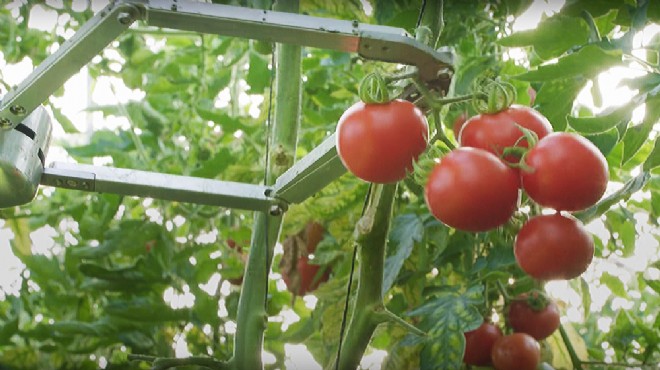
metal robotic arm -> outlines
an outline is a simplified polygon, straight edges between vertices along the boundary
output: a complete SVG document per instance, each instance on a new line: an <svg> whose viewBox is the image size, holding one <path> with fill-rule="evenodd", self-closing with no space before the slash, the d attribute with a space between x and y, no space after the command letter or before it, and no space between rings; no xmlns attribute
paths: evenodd
<svg viewBox="0 0 660 370"><path fill-rule="evenodd" d="M270 187L108 167L55 163L51 168L44 168L52 124L42 104L47 98L138 19L152 26L322 48L355 53L367 59L417 66L421 79L447 87L451 78L453 55L450 51L436 51L408 36L403 29L303 15L183 0L115 0L83 25L76 34L45 60L19 85L0 100L0 209L29 203L34 197L40 184L84 191L112 193L260 211L286 208L286 204L302 202L346 172L337 155L334 135L329 136L326 140L295 164Z"/></svg>

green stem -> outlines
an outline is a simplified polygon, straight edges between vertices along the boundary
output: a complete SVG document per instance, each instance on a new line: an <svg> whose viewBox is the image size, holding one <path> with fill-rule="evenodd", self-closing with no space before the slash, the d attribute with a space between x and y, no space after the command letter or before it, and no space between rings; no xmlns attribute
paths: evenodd
<svg viewBox="0 0 660 370"><path fill-rule="evenodd" d="M338 369L345 370L352 370L357 368L376 327L384 320L373 314L384 311L382 291L386 242L390 227L397 184L374 184L365 214L356 225L356 239L358 244L359 264L359 277L356 298L352 308L353 315L349 323L341 349L341 356L338 361Z"/></svg>
<svg viewBox="0 0 660 370"><path fill-rule="evenodd" d="M572 363L575 370L582 370L582 363L577 354L563 325L560 325L559 329L562 339L564 343L567 348Z"/></svg>
<svg viewBox="0 0 660 370"><path fill-rule="evenodd" d="M283 217L260 212L255 214L253 235L242 288L240 295L237 317L237 326L234 349L234 355L231 361L232 369L262 369L261 357L263 345L264 332L267 322L267 314L265 310L269 271L271 266L274 247L278 239ZM276 67L276 100L269 152L265 154L270 158L266 170L266 183L270 184L294 163L298 132L300 124L301 100L301 66L302 54L300 46L278 44L275 51L277 58ZM277 1L273 10L298 13L300 5L298 0Z"/></svg>

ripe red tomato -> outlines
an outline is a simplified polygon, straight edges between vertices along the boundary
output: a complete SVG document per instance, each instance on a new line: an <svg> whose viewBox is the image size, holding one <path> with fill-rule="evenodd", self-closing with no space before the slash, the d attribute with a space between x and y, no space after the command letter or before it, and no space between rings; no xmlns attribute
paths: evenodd
<svg viewBox="0 0 660 370"><path fill-rule="evenodd" d="M501 157L503 150L508 147L513 147L523 136L523 132L515 125L517 124L536 133L539 139L544 137L552 132L552 127L547 119L537 111L528 107L517 105L513 105L502 111L492 114L480 114L469 119L465 124L460 134L459 139L461 146L480 148L488 151ZM525 138L516 145L520 147L528 147L528 143ZM504 158L508 161L516 162L516 156L511 155Z"/></svg>
<svg viewBox="0 0 660 370"><path fill-rule="evenodd" d="M531 298L526 294L522 294L515 298L510 304L507 312L508 322L510 326L514 331L529 334L537 340L541 340L546 338L552 334L560 326L560 313L557 304L552 300L547 300L545 307L537 307L533 304L530 304L530 300L534 303L543 303L541 302L533 302L540 299L532 294Z"/></svg>
<svg viewBox="0 0 660 370"><path fill-rule="evenodd" d="M558 213L550 215L542 215L532 218L525 223L518 233L514 245L514 253L519 266L529 275L540 280L572 279L579 276L587 269L593 258L594 250L594 243L592 237L579 220L569 216L565 216Z"/></svg>
<svg viewBox="0 0 660 370"><path fill-rule="evenodd" d="M528 171L521 171L522 185L524 189L531 198L540 205L558 210L577 211L585 209L595 204L602 196L606 189L609 177L606 159L594 144L579 135L570 133L554 133L542 139L526 154L525 163L532 169Z"/></svg>
<svg viewBox="0 0 660 370"><path fill-rule="evenodd" d="M306 256L302 256L297 260L296 271L290 274L283 273L283 279L289 290L297 295L302 296L317 289L320 284L328 280L330 275L330 270L326 269L323 274L317 277L318 273L325 267L314 264L310 264L308 259Z"/></svg>
<svg viewBox="0 0 660 370"><path fill-rule="evenodd" d="M366 181L378 183L392 183L403 179L407 173L413 171L413 163L427 147L428 133L428 123L422 112L412 103L402 100L396 100L383 104L366 104L362 102L358 102L345 111L339 120L336 131L337 149L340 159L349 171L358 177Z"/></svg>
<svg viewBox="0 0 660 370"><path fill-rule="evenodd" d="M541 361L541 353L539 343L532 337L524 333L516 333L502 337L497 340L492 348L491 357L495 369L500 370L535 370Z"/></svg>
<svg viewBox="0 0 660 370"><path fill-rule="evenodd" d="M434 167L425 187L425 197L426 203L432 214L439 220L449 226L462 230L475 232L484 231L497 227L507 222L517 208L518 192L519 181L515 171L508 166L494 155L484 150L473 148L458 148L449 153Z"/></svg>
<svg viewBox="0 0 660 370"><path fill-rule="evenodd" d="M503 336L501 329L492 323L484 322L477 329L464 333L466 342L463 362L468 365L487 366L491 364L491 351L495 341Z"/></svg>

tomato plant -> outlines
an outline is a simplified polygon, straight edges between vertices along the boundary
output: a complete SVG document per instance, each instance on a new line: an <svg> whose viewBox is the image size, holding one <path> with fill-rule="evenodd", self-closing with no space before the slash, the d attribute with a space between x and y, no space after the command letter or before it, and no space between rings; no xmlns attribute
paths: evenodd
<svg viewBox="0 0 660 370"><path fill-rule="evenodd" d="M493 114L482 113L467 120L460 133L459 138L461 146L473 147L486 150L501 157L504 149L508 147L528 147L528 143L524 136L523 132L517 125L534 132L540 139L552 132L552 127L547 119L537 111L528 107L517 105L513 105L508 108ZM505 159L512 162L516 160L515 156L509 154Z"/></svg>
<svg viewBox="0 0 660 370"><path fill-rule="evenodd" d="M429 177L425 187L425 197L427 205L433 215L445 224L458 229L475 232L488 230L499 226L507 222L517 207L519 181L515 171L508 166L494 155L484 150L473 148L458 148L441 159L440 163L436 164Z"/></svg>
<svg viewBox="0 0 660 370"><path fill-rule="evenodd" d="M525 223L517 234L514 245L515 258L522 269L531 276L539 280L572 279L581 275L588 267L593 259L594 249L594 243L592 237L579 220L569 216L565 216L559 213L548 215L540 215L532 218Z"/></svg>
<svg viewBox="0 0 660 370"><path fill-rule="evenodd" d="M465 333L465 350L463 360L466 365L486 366L491 364L491 351L494 344L497 340L503 336L501 329L496 325L488 322L484 322L476 329Z"/></svg>
<svg viewBox="0 0 660 370"><path fill-rule="evenodd" d="M522 185L524 189L531 198L540 205L558 210L577 211L585 209L595 204L602 196L606 189L609 177L607 163L605 158L595 145L580 135L569 133L554 133L542 139L526 155L525 162L529 169L521 171Z"/></svg>
<svg viewBox="0 0 660 370"><path fill-rule="evenodd" d="M493 346L491 356L494 367L498 370L535 370L539 364L541 359L540 346L536 340L528 334L522 333L513 333L497 340Z"/></svg>
<svg viewBox="0 0 660 370"><path fill-rule="evenodd" d="M351 173L366 181L378 183L392 183L403 179L413 168L413 163L426 148L428 136L428 123L422 112L412 103L402 100L395 100L384 104L366 104L362 102L358 102L345 111L339 120L336 131L337 150L342 162Z"/></svg>
<svg viewBox="0 0 660 370"><path fill-rule="evenodd" d="M530 295L526 294L522 294L512 300L507 311L508 324L514 331L529 334L537 340L541 340L546 338L552 334L560 325L560 315L559 308L555 302L535 294Z"/></svg>

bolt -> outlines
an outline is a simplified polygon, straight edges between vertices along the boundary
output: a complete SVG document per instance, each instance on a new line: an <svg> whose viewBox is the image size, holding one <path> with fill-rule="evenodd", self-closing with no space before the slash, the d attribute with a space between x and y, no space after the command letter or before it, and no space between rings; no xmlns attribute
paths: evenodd
<svg viewBox="0 0 660 370"><path fill-rule="evenodd" d="M24 107L20 105L14 105L10 107L10 112L15 115L20 116L21 116L25 115L27 111L26 111L25 107Z"/></svg>
<svg viewBox="0 0 660 370"><path fill-rule="evenodd" d="M273 205L272 207L271 205L270 212L269 210L271 216L281 216L283 213L283 209L281 206L277 205Z"/></svg>
<svg viewBox="0 0 660 370"><path fill-rule="evenodd" d="M7 129L11 128L12 122L7 118L2 117L1 119L0 117L0 128L3 129Z"/></svg>
<svg viewBox="0 0 660 370"><path fill-rule="evenodd" d="M130 13L126 12L122 12L118 14L117 19L119 23L123 25L127 25L131 24L134 20L134 18Z"/></svg>

